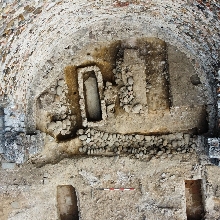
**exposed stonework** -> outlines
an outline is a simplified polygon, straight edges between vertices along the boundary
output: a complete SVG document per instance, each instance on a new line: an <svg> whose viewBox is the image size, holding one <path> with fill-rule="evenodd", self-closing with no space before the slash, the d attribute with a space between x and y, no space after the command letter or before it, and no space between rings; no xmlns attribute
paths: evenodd
<svg viewBox="0 0 220 220"><path fill-rule="evenodd" d="M0 124L0 219L59 219L56 202L56 186L61 185L73 185L76 189L79 204L79 214L82 219L187 219L188 186L184 186L185 180L201 180L204 213L199 213L206 219L219 219L220 207L219 179L216 175L219 171L219 86L220 66L219 62L220 34L220 5L218 1L169 0L165 1L156 0L142 1L137 0L119 1L92 1L47 0L27 1L2 0L0 4ZM108 194L98 189L108 187L135 187L137 191ZM104 214L103 207L111 207Z"/></svg>

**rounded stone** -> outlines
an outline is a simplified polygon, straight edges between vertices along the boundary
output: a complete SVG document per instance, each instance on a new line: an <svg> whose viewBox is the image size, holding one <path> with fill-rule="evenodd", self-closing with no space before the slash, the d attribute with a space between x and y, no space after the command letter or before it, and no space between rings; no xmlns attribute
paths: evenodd
<svg viewBox="0 0 220 220"><path fill-rule="evenodd" d="M129 85L133 85L134 84L134 80L133 77L129 77L127 80L127 82Z"/></svg>
<svg viewBox="0 0 220 220"><path fill-rule="evenodd" d="M172 141L172 147L175 148L177 147L177 142L176 141Z"/></svg>
<svg viewBox="0 0 220 220"><path fill-rule="evenodd" d="M137 105L133 106L132 111L134 113L140 113L140 112L142 109L142 105L140 104L135 104Z"/></svg>
<svg viewBox="0 0 220 220"><path fill-rule="evenodd" d="M87 139L87 135L82 135L78 137L80 138L78 139L82 140L86 140Z"/></svg>
<svg viewBox="0 0 220 220"><path fill-rule="evenodd" d="M160 156L163 154L163 151L158 151L157 155Z"/></svg>
<svg viewBox="0 0 220 220"><path fill-rule="evenodd" d="M167 146L167 142L168 143L166 138L163 142L163 146Z"/></svg>

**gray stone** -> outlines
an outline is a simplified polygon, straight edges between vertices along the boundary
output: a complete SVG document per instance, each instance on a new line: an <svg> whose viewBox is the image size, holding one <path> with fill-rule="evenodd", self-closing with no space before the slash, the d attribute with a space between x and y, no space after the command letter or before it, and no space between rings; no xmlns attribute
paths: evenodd
<svg viewBox="0 0 220 220"><path fill-rule="evenodd" d="M14 169L16 165L16 163L2 162L2 169Z"/></svg>
<svg viewBox="0 0 220 220"><path fill-rule="evenodd" d="M149 142L151 141L151 136L145 136L145 140Z"/></svg>
<svg viewBox="0 0 220 220"><path fill-rule="evenodd" d="M192 149L196 149L196 144L192 144L191 147Z"/></svg>
<svg viewBox="0 0 220 220"><path fill-rule="evenodd" d="M179 140L183 138L183 134L181 133L176 133L176 135L175 135L177 140Z"/></svg>
<svg viewBox="0 0 220 220"><path fill-rule="evenodd" d="M182 146L182 141L180 139L178 142L177 140L177 145L180 146Z"/></svg>
<svg viewBox="0 0 220 220"><path fill-rule="evenodd" d="M62 129L60 133L63 135L67 134L67 130L63 129L63 131Z"/></svg>
<svg viewBox="0 0 220 220"><path fill-rule="evenodd" d="M113 141L114 140L116 140L117 136L117 134L112 134Z"/></svg>
<svg viewBox="0 0 220 220"><path fill-rule="evenodd" d="M135 104L137 105L133 106L132 111L134 113L140 113L141 109L142 109L142 105L140 104Z"/></svg>
<svg viewBox="0 0 220 220"><path fill-rule="evenodd" d="M129 77L127 80L127 82L129 85L133 85L134 84L134 80L133 77Z"/></svg>
<svg viewBox="0 0 220 220"><path fill-rule="evenodd" d="M170 176L170 179L173 180L175 179L175 175L174 174Z"/></svg>
<svg viewBox="0 0 220 220"><path fill-rule="evenodd" d="M93 136L95 133L96 132L92 129L91 128L90 134Z"/></svg>
<svg viewBox="0 0 220 220"><path fill-rule="evenodd" d="M58 86L56 90L57 95L60 95L58 96L62 95L63 91L61 90L63 90L61 86Z"/></svg>
<svg viewBox="0 0 220 220"><path fill-rule="evenodd" d="M87 129L85 133L85 134L89 134L91 130L89 129Z"/></svg>
<svg viewBox="0 0 220 220"><path fill-rule="evenodd" d="M140 135L135 135L135 138L138 140L140 140Z"/></svg>
<svg viewBox="0 0 220 220"><path fill-rule="evenodd" d="M108 136L108 133L104 133L104 134L102 138L103 140L107 140Z"/></svg>
<svg viewBox="0 0 220 220"><path fill-rule="evenodd" d="M112 134L109 134L108 136L108 140L112 140L113 137Z"/></svg>
<svg viewBox="0 0 220 220"><path fill-rule="evenodd" d="M110 86L111 88L112 84L112 83L107 81L106 83L106 87L109 87Z"/></svg>
<svg viewBox="0 0 220 220"><path fill-rule="evenodd" d="M14 209L18 209L19 207L19 203L15 201L11 203L11 207Z"/></svg>
<svg viewBox="0 0 220 220"><path fill-rule="evenodd" d="M58 85L62 87L63 87L65 82L64 81L63 79L59 80L58 81Z"/></svg>
<svg viewBox="0 0 220 220"><path fill-rule="evenodd" d="M7 127L6 126L5 131L11 131L12 129L12 127Z"/></svg>
<svg viewBox="0 0 220 220"><path fill-rule="evenodd" d="M129 105L123 105L123 110L124 108L125 112L129 113L131 109L131 106Z"/></svg>
<svg viewBox="0 0 220 220"><path fill-rule="evenodd" d="M0 146L0 154L3 154L4 152L4 150L3 146Z"/></svg>
<svg viewBox="0 0 220 220"><path fill-rule="evenodd" d="M156 154L159 156L161 156L163 153L163 151L160 151Z"/></svg>
<svg viewBox="0 0 220 220"><path fill-rule="evenodd" d="M168 143L166 139L163 141L163 146L167 146L167 142Z"/></svg>
<svg viewBox="0 0 220 220"><path fill-rule="evenodd" d="M15 124L16 123L14 119L10 117L5 117L5 119L4 123L5 127L13 127Z"/></svg>
<svg viewBox="0 0 220 220"><path fill-rule="evenodd" d="M90 143L91 139L89 138L87 138L86 141L86 143Z"/></svg>
<svg viewBox="0 0 220 220"><path fill-rule="evenodd" d="M166 173L162 173L161 177L164 178L166 177Z"/></svg>
<svg viewBox="0 0 220 220"><path fill-rule="evenodd" d="M82 140L86 140L87 139L87 135L82 135L78 137L80 138L78 139Z"/></svg>
<svg viewBox="0 0 220 220"><path fill-rule="evenodd" d="M127 104L128 102L128 98L126 97L124 97L123 102Z"/></svg>
<svg viewBox="0 0 220 220"><path fill-rule="evenodd" d="M168 148L166 151L167 154L170 154L171 152L170 148L169 150Z"/></svg>
<svg viewBox="0 0 220 220"><path fill-rule="evenodd" d="M133 87L132 89L132 86L129 86L126 88L130 91L132 91Z"/></svg>
<svg viewBox="0 0 220 220"><path fill-rule="evenodd" d="M62 121L62 127L63 129L67 129L67 125L65 121L66 120Z"/></svg>
<svg viewBox="0 0 220 220"><path fill-rule="evenodd" d="M128 137L129 140L132 140L133 138L132 134L131 136L130 134Z"/></svg>
<svg viewBox="0 0 220 220"><path fill-rule="evenodd" d="M177 142L176 141L172 141L172 145L175 149L177 146Z"/></svg>
<svg viewBox="0 0 220 220"><path fill-rule="evenodd" d="M114 110L115 104L111 104L107 106L107 111L109 112L113 112Z"/></svg>
<svg viewBox="0 0 220 220"><path fill-rule="evenodd" d="M62 121L56 121L56 126L62 128Z"/></svg>
<svg viewBox="0 0 220 220"><path fill-rule="evenodd" d="M80 135L84 133L84 130L83 129L79 129L78 132L79 136Z"/></svg>
<svg viewBox="0 0 220 220"><path fill-rule="evenodd" d="M184 134L185 143L188 145L190 140L190 134Z"/></svg>
<svg viewBox="0 0 220 220"><path fill-rule="evenodd" d="M119 146L119 142L115 142L114 145L118 147Z"/></svg>

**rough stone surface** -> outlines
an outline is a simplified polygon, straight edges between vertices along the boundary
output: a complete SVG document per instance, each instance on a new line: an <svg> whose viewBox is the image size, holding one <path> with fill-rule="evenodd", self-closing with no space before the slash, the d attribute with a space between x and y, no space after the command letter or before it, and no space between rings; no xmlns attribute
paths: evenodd
<svg viewBox="0 0 220 220"><path fill-rule="evenodd" d="M219 159L220 77L219 51L220 45L220 1L179 0L123 1L91 1L47 0L28 1L2 0L0 4L0 190L0 219L42 219L59 219L56 202L56 185L73 185L76 189L80 203L80 215L82 219L187 219L184 179L202 179L202 189L204 197L205 220L219 219L220 199ZM84 83L92 71L96 75L102 116L100 122L89 122L86 112L88 108L85 98ZM135 191L122 192L118 191L108 193L97 189L112 187L135 187ZM109 207L104 213L102 207Z"/></svg>

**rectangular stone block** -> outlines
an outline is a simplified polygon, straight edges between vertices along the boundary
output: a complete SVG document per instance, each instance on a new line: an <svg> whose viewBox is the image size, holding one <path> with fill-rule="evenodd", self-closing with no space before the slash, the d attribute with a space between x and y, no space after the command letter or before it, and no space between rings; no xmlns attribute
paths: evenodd
<svg viewBox="0 0 220 220"><path fill-rule="evenodd" d="M2 162L2 169L14 169L16 165L16 163Z"/></svg>

